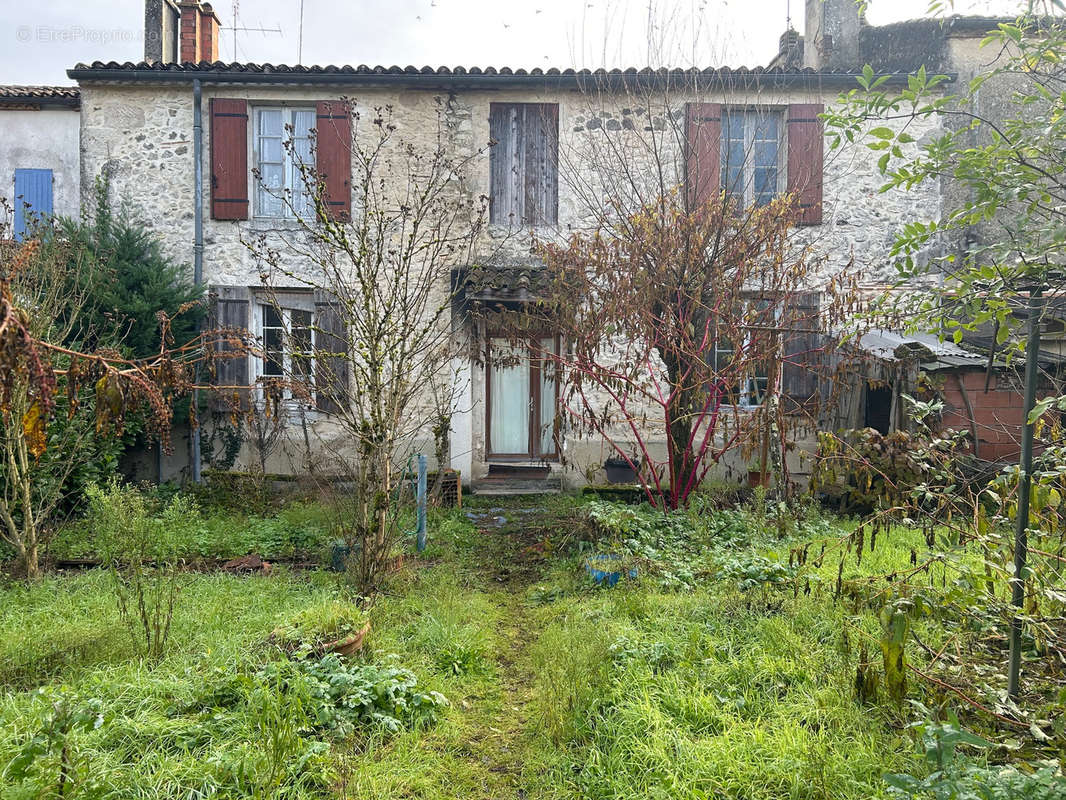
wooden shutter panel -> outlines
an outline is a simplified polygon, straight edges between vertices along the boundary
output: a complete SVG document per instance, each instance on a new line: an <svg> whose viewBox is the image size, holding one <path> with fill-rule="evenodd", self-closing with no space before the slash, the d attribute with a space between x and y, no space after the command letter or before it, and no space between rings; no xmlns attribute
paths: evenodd
<svg viewBox="0 0 1066 800"><path fill-rule="evenodd" d="M490 138L494 143L490 152L490 222L494 224L523 224L525 193L519 190L521 177L524 172L523 160L525 153L520 107L516 104L490 103Z"/></svg>
<svg viewBox="0 0 1066 800"><path fill-rule="evenodd" d="M242 343L248 336L250 312L250 291L244 287L216 287L212 292L210 329L213 333L214 349L219 353L233 352L242 348ZM242 407L247 407L248 390L240 388L249 386L248 355L216 359L213 385L220 387L216 395L214 406L217 410L226 409L231 399L236 395Z"/></svg>
<svg viewBox="0 0 1066 800"><path fill-rule="evenodd" d="M823 187L823 126L817 115L824 111L824 104L793 104L789 106L787 123L788 191L796 196L800 211L798 223L802 225L817 225L822 223Z"/></svg>
<svg viewBox="0 0 1066 800"><path fill-rule="evenodd" d="M332 220L348 221L351 217L351 151L352 147L350 105L342 100L327 100L316 103L316 168L325 187L325 200Z"/></svg>
<svg viewBox="0 0 1066 800"><path fill-rule="evenodd" d="M215 98L210 101L211 159L211 217L218 220L248 220L249 212L248 185L249 176L248 159L248 107L246 101L239 99L223 99Z"/></svg>
<svg viewBox="0 0 1066 800"><path fill-rule="evenodd" d="M816 292L798 292L792 298L784 313L786 323L782 336L782 350L784 357L782 373L782 394L802 407L818 399L819 386L820 344L819 308L820 294Z"/></svg>
<svg viewBox="0 0 1066 800"><path fill-rule="evenodd" d="M556 223L558 194L557 173L558 145L558 106L554 104L523 104L522 109L525 150L524 157L523 191L525 196L523 204L525 213L522 222L526 225L547 225Z"/></svg>
<svg viewBox="0 0 1066 800"><path fill-rule="evenodd" d="M685 184L689 211L694 211L709 202L717 201L720 189L721 105L716 103L687 103L686 108L685 147Z"/></svg>
<svg viewBox="0 0 1066 800"><path fill-rule="evenodd" d="M348 347L343 312L336 300L321 292L316 292L315 301L315 390L316 406L319 410L329 413L339 413L342 404L348 402Z"/></svg>

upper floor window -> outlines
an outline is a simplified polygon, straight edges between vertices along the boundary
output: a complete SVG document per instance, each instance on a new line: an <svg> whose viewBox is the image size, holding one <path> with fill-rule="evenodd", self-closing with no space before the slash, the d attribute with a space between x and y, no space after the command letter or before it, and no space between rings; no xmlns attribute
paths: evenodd
<svg viewBox="0 0 1066 800"><path fill-rule="evenodd" d="M558 105L531 103L490 103L490 137L494 143L490 152L490 222L494 224L531 226L556 224L558 216Z"/></svg>
<svg viewBox="0 0 1066 800"><path fill-rule="evenodd" d="M210 157L211 217L216 220L244 220L252 216L266 218L310 218L319 212L333 220L345 221L351 218L352 140L351 105L345 100L320 100L302 107L255 105L244 99L212 98L210 102ZM301 174L301 166L312 169L322 194L323 207L317 207Z"/></svg>
<svg viewBox="0 0 1066 800"><path fill-rule="evenodd" d="M310 195L301 172L301 166L313 167L311 148L311 132L315 127L316 117L314 109L256 108L254 116L254 157L257 174L255 190L255 215L262 217L303 217L311 205Z"/></svg>
<svg viewBox="0 0 1066 800"><path fill-rule="evenodd" d="M723 111L721 122L721 171L723 188L728 198L737 200L741 208L766 205L783 190L780 179L782 173L779 167L783 131L782 114L776 111L758 111L729 109Z"/></svg>
<svg viewBox="0 0 1066 800"><path fill-rule="evenodd" d="M824 148L821 114L825 107L819 103L791 104L784 107L731 107L716 103L693 102L686 105L684 168L687 203L694 209L722 199L735 199L743 208L766 205L776 196L787 192L793 196L796 206L796 223L802 225L819 225L822 221Z"/></svg>

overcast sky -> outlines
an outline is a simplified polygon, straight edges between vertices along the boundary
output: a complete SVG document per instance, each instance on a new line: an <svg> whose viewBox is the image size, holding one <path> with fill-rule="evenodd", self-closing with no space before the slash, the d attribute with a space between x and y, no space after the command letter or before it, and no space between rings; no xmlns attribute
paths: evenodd
<svg viewBox="0 0 1066 800"><path fill-rule="evenodd" d="M803 0L521 0L296 0L240 0L236 26L232 16L237 0L219 0L213 4L222 24L221 59L228 60L297 64L301 8L303 4L303 64L350 64L544 67L678 65L761 65L772 57L791 10L793 26L803 33ZM140 61L143 55L143 0L0 0L0 49L0 84L70 84L64 71L80 61ZM923 15L930 0L869 0L867 18L874 25ZM956 13L1008 13L1019 5L1015 0L955 0Z"/></svg>

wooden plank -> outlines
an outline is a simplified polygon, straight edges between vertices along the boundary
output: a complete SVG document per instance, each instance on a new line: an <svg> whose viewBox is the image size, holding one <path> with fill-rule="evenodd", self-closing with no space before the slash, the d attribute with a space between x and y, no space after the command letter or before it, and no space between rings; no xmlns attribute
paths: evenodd
<svg viewBox="0 0 1066 800"><path fill-rule="evenodd" d="M212 218L220 220L243 220L249 217L248 186L249 175L248 160L248 109L246 100L214 98L210 101L211 133L210 151L211 167L211 208Z"/></svg>
<svg viewBox="0 0 1066 800"><path fill-rule="evenodd" d="M799 225L817 225L822 223L824 148L822 124L817 115L824 111L824 104L791 104L789 108L787 121L788 191L796 195L800 209Z"/></svg>

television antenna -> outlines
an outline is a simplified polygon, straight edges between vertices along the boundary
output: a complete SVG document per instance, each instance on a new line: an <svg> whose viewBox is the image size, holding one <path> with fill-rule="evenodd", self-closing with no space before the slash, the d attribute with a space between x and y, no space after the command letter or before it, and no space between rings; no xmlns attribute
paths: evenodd
<svg viewBox="0 0 1066 800"><path fill-rule="evenodd" d="M233 0L232 5L232 12L233 24L231 28L233 35L233 60L238 62L237 37L238 32L255 32L263 34L271 34L282 35L283 32L280 26L270 28L259 26L253 27L239 26L239 16L240 0Z"/></svg>

